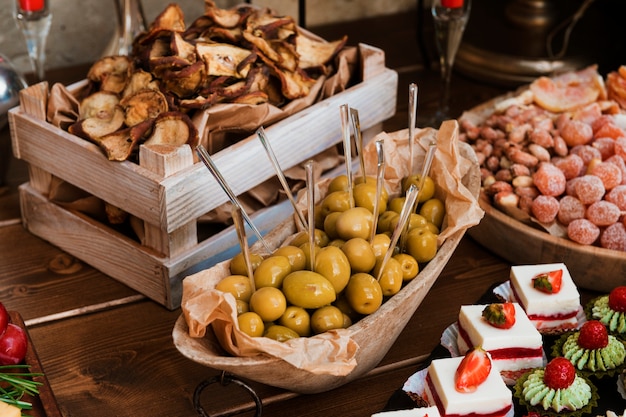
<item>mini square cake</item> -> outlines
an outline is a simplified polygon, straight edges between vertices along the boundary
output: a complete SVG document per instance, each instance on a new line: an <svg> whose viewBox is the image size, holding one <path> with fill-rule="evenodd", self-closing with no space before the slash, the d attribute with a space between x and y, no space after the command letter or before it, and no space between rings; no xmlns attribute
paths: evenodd
<svg viewBox="0 0 626 417"><path fill-rule="evenodd" d="M408 410L400 410L384 412L377 413L372 415L372 417L440 417L439 409L435 406L431 406L429 407L421 407Z"/></svg>
<svg viewBox="0 0 626 417"><path fill-rule="evenodd" d="M437 406L442 416L456 416L461 417L466 416L479 417L483 416L496 417L506 416L513 407L512 398L512 391L508 389L500 375L496 366L492 366L487 379L477 387L475 391L468 393L463 393L456 390L455 385L455 373L464 357L455 357L453 358L437 359L432 361L427 370L424 395L429 403Z"/></svg>
<svg viewBox="0 0 626 417"><path fill-rule="evenodd" d="M510 285L514 298L524 309L528 317L537 329L542 332L557 331L575 329L578 324L577 315L581 309L579 292L565 264L561 263L512 266L510 273ZM533 280L537 276L550 273L556 271L562 271L560 290L551 293L542 291L534 287Z"/></svg>
<svg viewBox="0 0 626 417"><path fill-rule="evenodd" d="M514 372L544 366L542 336L529 319L521 306L517 303L512 303L515 311L515 320L510 328L499 328L489 323L483 316L483 310L489 305L465 305L461 306L458 319L459 331L457 342L459 353L463 355L471 348L480 346L490 354L494 365L498 367L500 371L515 379Z"/></svg>

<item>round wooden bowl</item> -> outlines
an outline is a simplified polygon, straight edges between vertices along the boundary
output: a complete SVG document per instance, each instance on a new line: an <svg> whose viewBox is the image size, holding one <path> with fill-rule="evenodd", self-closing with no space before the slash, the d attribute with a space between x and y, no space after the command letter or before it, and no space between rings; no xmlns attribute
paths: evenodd
<svg viewBox="0 0 626 417"><path fill-rule="evenodd" d="M382 360L427 294L452 255L465 233L466 227L451 234L440 247L434 259L421 269L417 277L410 282L398 293L389 299L374 313L362 319L347 329L351 339L357 343L359 348L356 354L356 365L349 374L340 376L315 373L298 368L279 358L266 355L259 355L251 357L235 357L226 353L220 345L212 331L207 331L206 337L196 338L190 337L187 324L182 314L177 321L173 330L173 341L179 351L185 356L194 361L211 368L228 372L234 375L295 392L308 394L328 391L352 381L370 371ZM461 144L460 153L469 159L473 165L462 181L474 198L478 198L480 187L480 173L475 155L469 146ZM282 225L275 229L280 230L284 237L285 231L295 231L294 219L289 219L289 226Z"/></svg>
<svg viewBox="0 0 626 417"><path fill-rule="evenodd" d="M617 286L626 284L626 253L593 246L581 245L567 239L558 237L519 221L500 211L483 198L479 198L480 207L485 211L485 215L480 224L470 229L467 234L483 246L513 264L517 265L562 262L567 266L574 281L579 287L600 292L607 293Z"/></svg>

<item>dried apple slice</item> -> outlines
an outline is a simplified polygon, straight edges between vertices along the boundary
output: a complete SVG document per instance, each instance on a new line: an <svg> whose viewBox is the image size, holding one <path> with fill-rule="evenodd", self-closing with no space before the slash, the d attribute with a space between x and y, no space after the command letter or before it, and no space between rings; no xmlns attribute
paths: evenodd
<svg viewBox="0 0 626 417"><path fill-rule="evenodd" d="M111 118L116 107L118 107L120 100L117 94L105 91L99 91L89 95L82 100L79 105L79 120L94 117L98 117L102 119L109 119Z"/></svg>
<svg viewBox="0 0 626 417"><path fill-rule="evenodd" d="M122 99L119 104L124 108L125 120L125 124L128 126L133 126L145 120L155 118L160 114L168 110L168 105L166 97L160 91L150 90L142 90Z"/></svg>
<svg viewBox="0 0 626 417"><path fill-rule="evenodd" d="M242 78L246 77L249 66L240 67L241 63L246 61L252 53L252 51L232 45L223 43L217 43L213 44L205 43L198 43L195 50L205 63L207 70L207 75L212 76L230 76L238 78Z"/></svg>
<svg viewBox="0 0 626 417"><path fill-rule="evenodd" d="M112 161L124 161L128 159L137 148L138 145L150 130L154 122L153 120L147 120L134 126L121 129L101 137L98 144L105 153L108 159Z"/></svg>
<svg viewBox="0 0 626 417"><path fill-rule="evenodd" d="M71 133L82 138L89 140L95 143L99 143L100 138L116 131L122 128L124 124L124 111L118 106L113 109L112 113L107 113L106 117L101 117L105 113L95 116L80 120L70 126L68 130Z"/></svg>
<svg viewBox="0 0 626 417"><path fill-rule="evenodd" d="M128 56L109 56L100 59L93 64L87 74L87 78L92 81L100 84L100 91L107 91L115 93L121 93L124 89L133 70L132 62Z"/></svg>
<svg viewBox="0 0 626 417"><path fill-rule="evenodd" d="M217 7L213 1L207 0L205 2L205 8L204 15L208 17L216 24L225 28L234 28L241 25L255 9L251 6L243 5L228 9L221 9Z"/></svg>
<svg viewBox="0 0 626 417"><path fill-rule="evenodd" d="M146 145L169 145L180 146L188 143L193 149L197 145L199 139L197 129L191 120L186 114L178 112L168 112L160 115L154 122L152 132L148 138L144 143Z"/></svg>
<svg viewBox="0 0 626 417"><path fill-rule="evenodd" d="M122 97L127 97L132 95L142 90L152 90L159 91L159 81L154 79L152 73L139 69L132 73L128 83L122 94Z"/></svg>
<svg viewBox="0 0 626 417"><path fill-rule="evenodd" d="M331 42L323 41L318 41L302 34L300 34L296 40L296 50L299 57L299 67L305 69L321 67L326 64L344 47L347 42L347 36L344 36L342 39Z"/></svg>

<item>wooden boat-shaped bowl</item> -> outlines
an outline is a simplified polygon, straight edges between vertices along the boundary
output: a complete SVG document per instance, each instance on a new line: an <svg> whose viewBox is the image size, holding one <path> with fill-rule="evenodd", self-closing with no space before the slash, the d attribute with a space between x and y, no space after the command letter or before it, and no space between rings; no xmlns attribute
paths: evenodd
<svg viewBox="0 0 626 417"><path fill-rule="evenodd" d="M484 198L479 198L479 204L486 213L480 224L468 231L469 236L486 248L515 265L562 262L566 264L574 281L579 287L595 291L607 293L617 286L626 285L626 253L594 246L579 244L570 240L552 235L542 229L536 228L515 219L495 208Z"/></svg>
<svg viewBox="0 0 626 417"><path fill-rule="evenodd" d="M296 367L279 358L262 355L250 357L235 357L226 353L219 343L212 331L207 331L207 335L201 338L190 337L187 324L183 315L179 317L173 330L173 340L178 350L186 357L200 364L268 385L286 389L290 391L307 394L328 391L352 381L370 371L382 360L417 309L449 260L465 233L465 228L450 235L440 247L436 256L419 273L417 277L410 282L398 293L389 299L374 313L362 319L347 329L351 337L359 346L356 356L356 366L349 374L340 376L313 373ZM459 153L473 162L472 167L461 181L474 197L478 198L480 187L480 174L475 154L466 144L461 144ZM281 236L295 232L294 219L290 219L276 229Z"/></svg>

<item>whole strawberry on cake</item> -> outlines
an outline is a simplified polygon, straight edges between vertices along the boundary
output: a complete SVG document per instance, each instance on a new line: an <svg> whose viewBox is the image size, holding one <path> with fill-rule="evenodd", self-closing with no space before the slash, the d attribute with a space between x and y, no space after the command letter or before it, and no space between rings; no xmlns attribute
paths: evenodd
<svg viewBox="0 0 626 417"><path fill-rule="evenodd" d="M588 303L585 310L588 319L599 320L602 324L606 326L609 332L626 340L626 286L618 286L612 290L609 294L598 297Z"/></svg>
<svg viewBox="0 0 626 417"><path fill-rule="evenodd" d="M538 412L542 416L563 416L576 417L590 414L597 403L597 391L595 386L585 377L577 373L572 363L564 357L558 357L551 360L546 366L529 372L520 378L515 386L515 395L522 406L526 408L528 412Z"/></svg>
<svg viewBox="0 0 626 417"><path fill-rule="evenodd" d="M579 371L588 376L602 377L606 375L612 376L620 372L624 368L626 360L626 347L622 341L614 336L608 334L607 328L600 321L591 320L584 323L579 330L561 336L553 346L553 356L562 356L569 360Z"/></svg>

